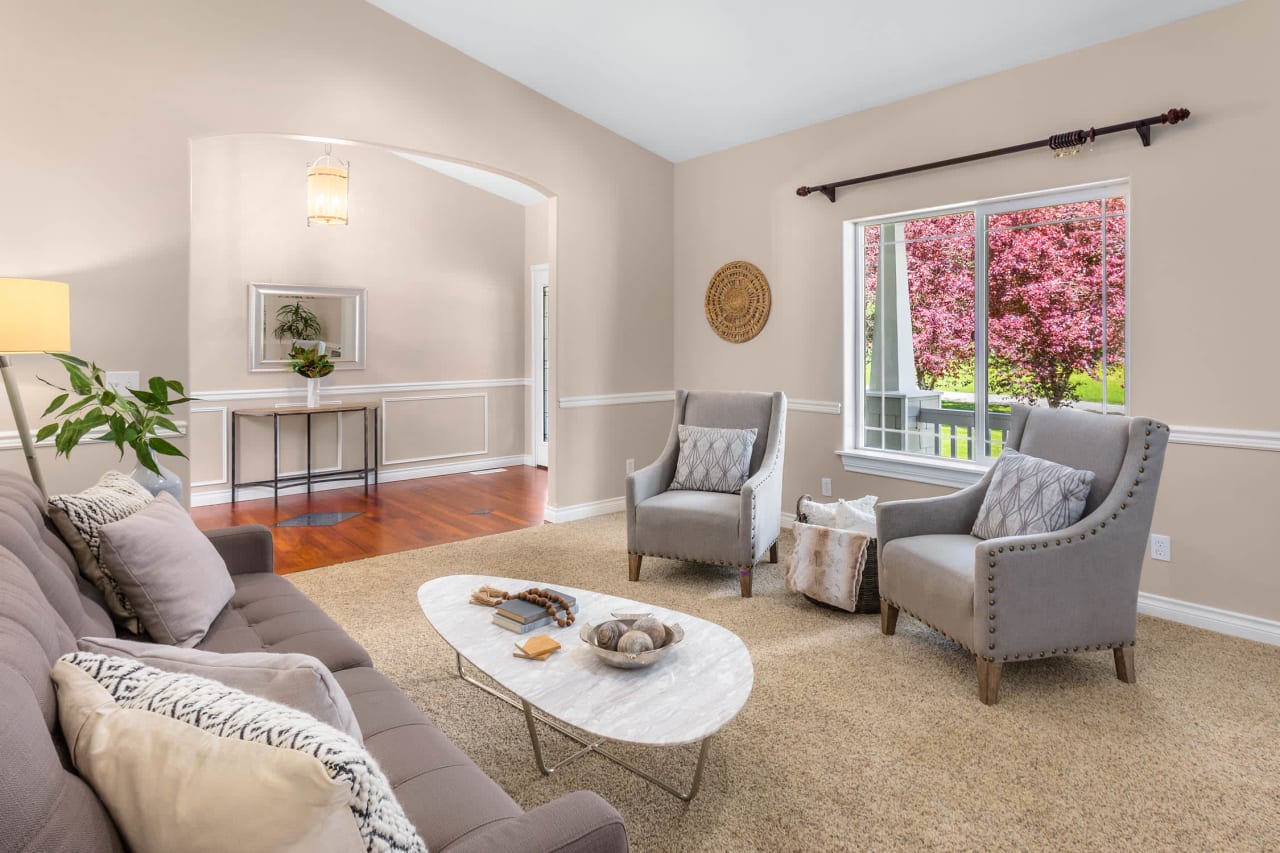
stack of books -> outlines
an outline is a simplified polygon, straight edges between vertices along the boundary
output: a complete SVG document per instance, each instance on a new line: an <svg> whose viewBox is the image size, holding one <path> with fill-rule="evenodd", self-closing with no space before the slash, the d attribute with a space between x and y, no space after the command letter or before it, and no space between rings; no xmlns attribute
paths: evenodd
<svg viewBox="0 0 1280 853"><path fill-rule="evenodd" d="M547 612L546 608L530 602L518 599L505 600L494 609L493 624L515 633L522 634L547 626L557 627L554 620ZM572 613L579 612L575 597L553 589L548 590L560 596L568 603ZM563 616L563 611L557 609L557 613Z"/></svg>

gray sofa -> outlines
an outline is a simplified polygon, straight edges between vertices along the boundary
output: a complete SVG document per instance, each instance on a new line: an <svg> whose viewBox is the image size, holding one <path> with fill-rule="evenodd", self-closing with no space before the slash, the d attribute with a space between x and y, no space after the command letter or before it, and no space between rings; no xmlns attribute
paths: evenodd
<svg viewBox="0 0 1280 853"><path fill-rule="evenodd" d="M786 412L786 395L780 392L677 391L669 441L656 461L626 477L625 496L630 581L639 581L643 555L738 567L741 596L751 597L753 569L767 551L772 564L778 561L777 542L780 531ZM683 425L757 430L747 481L738 494L671 489L679 454L678 426Z"/></svg>
<svg viewBox="0 0 1280 853"><path fill-rule="evenodd" d="M368 653L288 581L272 572L273 551L270 531L257 525L213 531L207 534L228 565L237 592L198 648L222 652L265 651L308 653L324 662L348 695L369 750L392 782L396 795L433 853L476 851L627 851L627 835L619 813L593 792L575 792L526 813L433 725L401 690L372 666ZM60 655L75 649L78 636L116 636L98 591L80 577L71 554L48 520L40 494L30 480L0 471L0 838L5 850L92 853L125 849L106 809L88 785L73 772L59 728L49 668Z"/></svg>
<svg viewBox="0 0 1280 853"><path fill-rule="evenodd" d="M975 653L979 700L986 704L997 704L1001 671L1004 664L1081 652L1112 650L1119 679L1133 683L1139 580L1169 433L1168 426L1152 420L1013 406L1006 447L1095 474L1080 522L1055 532L982 540L970 534L994 473L990 469L979 483L944 497L883 503L877 508L879 589L882 600L882 632L893 635L900 608Z"/></svg>

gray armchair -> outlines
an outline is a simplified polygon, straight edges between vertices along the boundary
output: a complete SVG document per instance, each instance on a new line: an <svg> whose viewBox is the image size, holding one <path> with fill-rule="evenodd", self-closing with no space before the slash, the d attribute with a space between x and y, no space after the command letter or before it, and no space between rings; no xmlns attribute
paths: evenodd
<svg viewBox="0 0 1280 853"><path fill-rule="evenodd" d="M970 533L993 474L990 470L978 484L944 497L883 503L878 508L878 549L882 633L893 634L900 608L975 653L980 701L996 704L1003 664L1104 648L1113 650L1117 677L1129 684L1135 682L1134 655L1138 585L1169 433L1166 425L1153 420L1014 406L1006 447L1095 474L1082 520L1065 530L981 541Z"/></svg>
<svg viewBox="0 0 1280 853"><path fill-rule="evenodd" d="M626 506L630 581L638 581L643 555L663 557L707 564L737 566L742 597L751 597L753 568L768 550L770 562L777 563L777 541L780 534L786 397L782 392L710 392L677 390L673 422L668 442L656 462L626 477ZM669 491L675 472L679 450L678 425L684 425L757 430L748 479L739 494L679 490Z"/></svg>

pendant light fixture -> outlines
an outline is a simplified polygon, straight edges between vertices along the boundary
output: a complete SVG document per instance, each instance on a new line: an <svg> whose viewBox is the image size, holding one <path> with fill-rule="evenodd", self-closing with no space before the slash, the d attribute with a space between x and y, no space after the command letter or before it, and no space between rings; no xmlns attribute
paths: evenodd
<svg viewBox="0 0 1280 853"><path fill-rule="evenodd" d="M331 146L326 145L324 154L308 166L307 177L307 224L348 225L348 192L349 160L346 164L331 155Z"/></svg>

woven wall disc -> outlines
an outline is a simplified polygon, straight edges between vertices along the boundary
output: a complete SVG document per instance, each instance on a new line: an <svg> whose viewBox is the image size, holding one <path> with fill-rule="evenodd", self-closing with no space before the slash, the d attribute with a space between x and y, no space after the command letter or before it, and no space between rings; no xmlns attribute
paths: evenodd
<svg viewBox="0 0 1280 853"><path fill-rule="evenodd" d="M708 323L720 338L733 343L746 342L758 335L768 321L771 305L771 293L766 277L758 267L746 261L733 261L719 268L709 282L705 297L705 311Z"/></svg>

